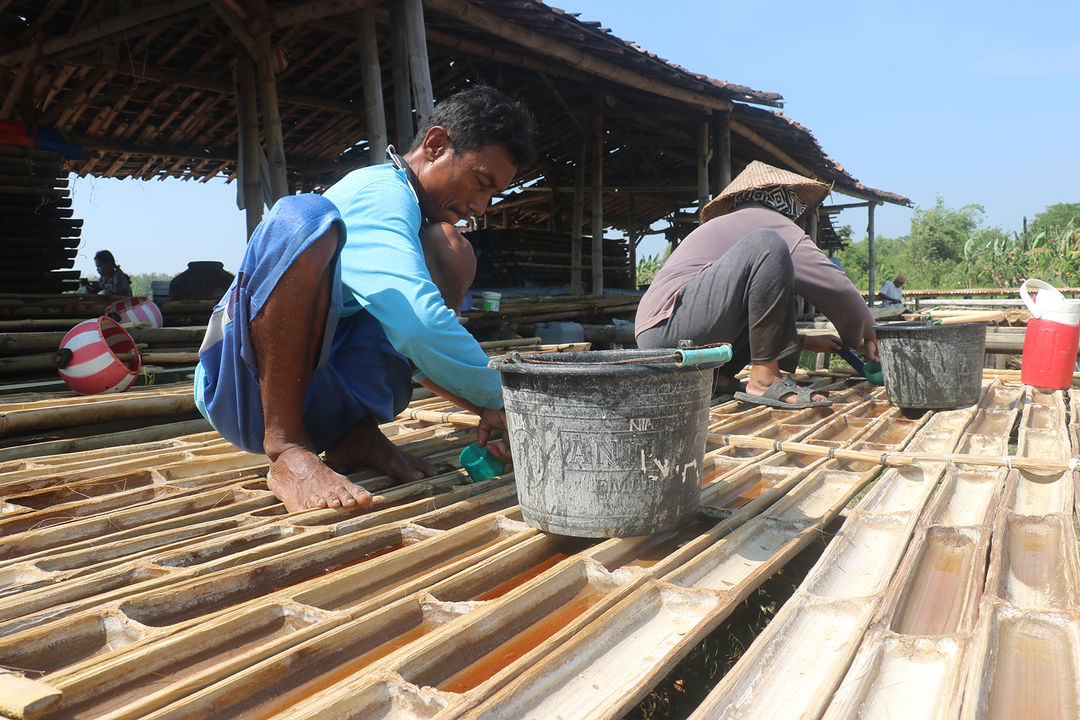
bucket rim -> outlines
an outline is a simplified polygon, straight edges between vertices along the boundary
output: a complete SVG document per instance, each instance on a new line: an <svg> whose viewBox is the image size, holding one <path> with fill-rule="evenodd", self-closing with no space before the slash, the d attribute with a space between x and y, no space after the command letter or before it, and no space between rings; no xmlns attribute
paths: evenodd
<svg viewBox="0 0 1080 720"><path fill-rule="evenodd" d="M488 366L503 373L526 375L563 376L632 375L647 375L661 373L673 373L703 369L689 366L677 367L676 348L640 349L624 350L593 350L539 355L535 358L508 352L503 358L492 359ZM622 364L611 364L620 360L636 360ZM514 360L528 358L523 362ZM650 362L648 358L657 358Z"/></svg>
<svg viewBox="0 0 1080 720"><path fill-rule="evenodd" d="M946 331L978 327L984 329L987 327L985 323L980 322L958 323L945 325L941 324L935 324L925 321L909 321L900 323L886 323L873 325L874 334L880 334L882 330L887 333L891 331Z"/></svg>

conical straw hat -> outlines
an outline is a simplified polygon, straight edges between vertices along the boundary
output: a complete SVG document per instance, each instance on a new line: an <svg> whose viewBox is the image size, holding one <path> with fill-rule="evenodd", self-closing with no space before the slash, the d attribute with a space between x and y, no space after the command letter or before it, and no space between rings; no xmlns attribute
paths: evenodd
<svg viewBox="0 0 1080 720"><path fill-rule="evenodd" d="M755 189L781 186L790 188L807 207L799 219L818 206L830 192L831 186L813 179L757 161L752 161L727 187L701 210L700 219L702 223L731 211L733 197L741 192Z"/></svg>

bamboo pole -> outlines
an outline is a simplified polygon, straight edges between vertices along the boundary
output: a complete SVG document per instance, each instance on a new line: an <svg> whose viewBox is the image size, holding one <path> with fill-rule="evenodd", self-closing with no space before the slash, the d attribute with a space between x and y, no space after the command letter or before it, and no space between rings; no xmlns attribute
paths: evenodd
<svg viewBox="0 0 1080 720"><path fill-rule="evenodd" d="M238 53L236 96L237 111L239 122L239 156L242 160L244 170L242 180L246 222L247 238L250 238L262 218L264 206L261 178L256 80L256 71L252 60L244 53Z"/></svg>
<svg viewBox="0 0 1080 720"><path fill-rule="evenodd" d="M709 124L706 119L699 124L697 135L697 150L696 154L698 189L698 213L702 210L709 199L709 183L708 179L709 159Z"/></svg>
<svg viewBox="0 0 1080 720"><path fill-rule="evenodd" d="M604 290L603 263L603 245L604 229L603 206L603 175L604 141L602 108L603 104L603 94L597 93L593 97L594 109L593 119L594 127L594 137L592 179L592 278L591 292L595 295L602 295Z"/></svg>
<svg viewBox="0 0 1080 720"><path fill-rule="evenodd" d="M369 161L372 165L383 163L388 142L377 39L374 17L374 10L370 7L363 7L356 13L361 57L361 64L365 111L365 121L370 150Z"/></svg>
<svg viewBox="0 0 1080 720"><path fill-rule="evenodd" d="M401 1L390 2L391 57L392 79L394 91L394 114L395 142L398 152L404 152L408 150L413 138L414 131L411 108L411 85L408 42L405 14Z"/></svg>
<svg viewBox="0 0 1080 720"><path fill-rule="evenodd" d="M270 172L273 203L288 194L287 170L280 111L269 33L261 33L258 37L260 54L256 63L259 91ZM252 0L262 11L260 17L265 14L265 0Z"/></svg>
<svg viewBox="0 0 1080 720"><path fill-rule="evenodd" d="M1048 460L1010 455L989 456L957 453L945 455L918 453L878 453L848 450L805 443L784 441L740 435L730 435L711 433L707 436L709 442L717 445L751 449L771 449L775 451L818 457L826 456L837 459L872 463L888 467L902 467L925 463L951 463L995 467L1005 467L1042 472L1063 472L1070 469L1068 461Z"/></svg>
<svg viewBox="0 0 1080 720"><path fill-rule="evenodd" d="M582 257L584 200L585 166L587 150L585 133L579 140L575 176L575 180L572 215L571 263L570 286L571 295L582 295Z"/></svg>
<svg viewBox="0 0 1080 720"><path fill-rule="evenodd" d="M415 106L417 113L417 123L419 128L426 128L433 111L434 100L432 87L424 22L423 0L400 0L403 2L410 72Z"/></svg>
<svg viewBox="0 0 1080 720"><path fill-rule="evenodd" d="M868 282L869 286L868 305L873 308L876 303L876 294L875 269L876 261L874 227L874 203L868 204L868 224L867 228L868 240Z"/></svg>

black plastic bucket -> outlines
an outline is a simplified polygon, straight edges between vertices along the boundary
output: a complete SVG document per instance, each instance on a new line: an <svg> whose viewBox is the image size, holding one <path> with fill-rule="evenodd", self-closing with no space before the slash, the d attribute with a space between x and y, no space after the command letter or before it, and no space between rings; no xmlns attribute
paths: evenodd
<svg viewBox="0 0 1080 720"><path fill-rule="evenodd" d="M923 322L875 325L885 388L889 401L898 407L916 409L948 409L972 405L980 399L986 332L986 325L978 323L964 323L952 325L930 325Z"/></svg>
<svg viewBox="0 0 1080 720"><path fill-rule="evenodd" d="M493 365L500 369L519 501L523 517L529 525L548 532L581 537L620 537L658 533L687 523L699 509L713 367L677 367L670 349L599 351L531 356L512 356Z"/></svg>

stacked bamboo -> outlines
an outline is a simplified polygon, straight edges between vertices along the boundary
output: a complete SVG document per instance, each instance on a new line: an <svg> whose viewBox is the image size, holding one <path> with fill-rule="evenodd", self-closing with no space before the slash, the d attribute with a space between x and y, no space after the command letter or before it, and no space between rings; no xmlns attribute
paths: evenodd
<svg viewBox="0 0 1080 720"><path fill-rule="evenodd" d="M472 231L466 234L479 258L475 286L486 288L520 287L526 279L537 286L569 286L570 280L572 243L569 234L549 232L531 228L514 228ZM614 288L634 288L626 241L604 238L603 246L604 286ZM582 278L586 285L591 278L592 260L591 239L584 238L581 262Z"/></svg>
<svg viewBox="0 0 1080 720"><path fill-rule="evenodd" d="M641 297L637 295L612 294L600 296L548 296L504 297L497 312L487 312L477 309L462 313L468 320L468 328L477 335L498 326L513 325L521 331L533 330L535 323L569 320L585 323L607 322L613 317L632 319Z"/></svg>
<svg viewBox="0 0 1080 720"><path fill-rule="evenodd" d="M79 272L72 269L80 239L82 220L73 219L67 173L63 153L16 147L0 147L0 233L0 281L6 292L51 293L75 289Z"/></svg>

